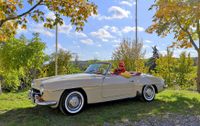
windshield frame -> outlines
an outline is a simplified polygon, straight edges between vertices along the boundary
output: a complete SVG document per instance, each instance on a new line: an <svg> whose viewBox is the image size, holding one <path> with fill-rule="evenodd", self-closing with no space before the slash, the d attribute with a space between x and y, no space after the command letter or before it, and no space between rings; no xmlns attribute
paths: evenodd
<svg viewBox="0 0 200 126"><path fill-rule="evenodd" d="M88 69L90 65L97 64L103 64L104 66L104 64L108 65L108 69L107 67L105 74L99 74L102 75L107 75L109 71L112 66L112 64L107 62L99 62L91 64L90 64L84 72L85 73L87 73L92 74L88 72L85 71ZM98 74L96 73L91 73L94 74Z"/></svg>

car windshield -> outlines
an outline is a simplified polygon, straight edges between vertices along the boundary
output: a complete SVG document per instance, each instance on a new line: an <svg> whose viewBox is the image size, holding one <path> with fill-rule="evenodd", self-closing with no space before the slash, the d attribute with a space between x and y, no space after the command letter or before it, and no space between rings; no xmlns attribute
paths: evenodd
<svg viewBox="0 0 200 126"><path fill-rule="evenodd" d="M93 64L89 65L90 66L86 69L85 73L96 74L100 74L105 75L107 71L109 68L110 64L106 63L95 63L97 64Z"/></svg>

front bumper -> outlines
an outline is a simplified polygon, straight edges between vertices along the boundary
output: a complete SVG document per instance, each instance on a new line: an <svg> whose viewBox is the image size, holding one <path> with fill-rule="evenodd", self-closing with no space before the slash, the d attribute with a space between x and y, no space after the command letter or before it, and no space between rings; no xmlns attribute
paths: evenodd
<svg viewBox="0 0 200 126"><path fill-rule="evenodd" d="M41 96L43 96L37 91L34 90L36 89L31 89L30 91L29 89L28 97L29 95L29 99L31 99L34 104L35 102L35 104L44 106L49 105L55 105L58 103L54 101L47 101L43 100Z"/></svg>

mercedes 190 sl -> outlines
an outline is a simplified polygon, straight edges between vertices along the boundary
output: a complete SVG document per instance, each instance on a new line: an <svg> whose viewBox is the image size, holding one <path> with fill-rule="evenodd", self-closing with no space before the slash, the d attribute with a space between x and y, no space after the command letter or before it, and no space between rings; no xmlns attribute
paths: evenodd
<svg viewBox="0 0 200 126"><path fill-rule="evenodd" d="M48 105L54 108L58 108L65 114L76 114L83 110L84 106L88 104L95 103L110 101L115 100L128 98L132 98L138 96L144 100L142 101L150 102L154 100L156 93L160 92L165 88L165 84L163 79L150 75L131 72L131 77L128 78L123 76L114 74L111 72L112 68L112 63L102 63L97 63L89 65L89 66L84 73L77 74L63 75L56 76L38 79L37 79L32 82L31 89L29 93L29 96L35 104L40 105Z"/></svg>

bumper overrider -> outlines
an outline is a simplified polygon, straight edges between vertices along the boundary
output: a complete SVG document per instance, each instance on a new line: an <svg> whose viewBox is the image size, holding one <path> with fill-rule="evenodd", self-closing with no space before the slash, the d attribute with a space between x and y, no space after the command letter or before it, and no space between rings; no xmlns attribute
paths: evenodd
<svg viewBox="0 0 200 126"><path fill-rule="evenodd" d="M54 101L46 101L42 99L42 94L40 93L41 92L35 89L31 89L30 91L29 89L29 95L28 93L29 99L30 99L34 102L32 103L36 103L35 104L44 106L49 105L54 105L58 103Z"/></svg>

